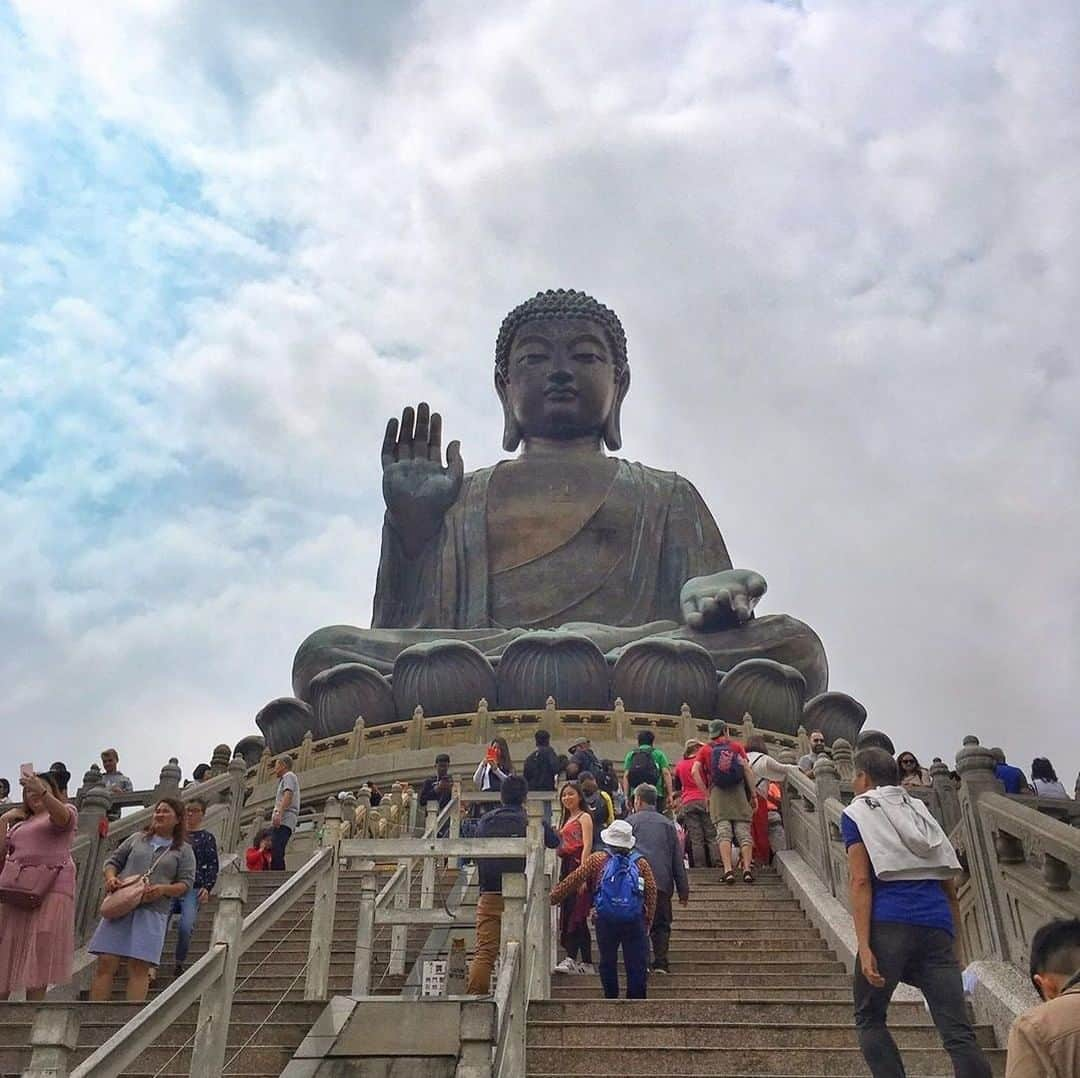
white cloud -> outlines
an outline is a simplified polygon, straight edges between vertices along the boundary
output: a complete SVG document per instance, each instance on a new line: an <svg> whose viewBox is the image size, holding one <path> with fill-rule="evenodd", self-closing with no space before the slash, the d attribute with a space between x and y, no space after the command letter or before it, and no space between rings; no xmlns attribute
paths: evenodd
<svg viewBox="0 0 1080 1078"><path fill-rule="evenodd" d="M583 286L620 311L628 330L634 383L624 422L628 455L688 475L708 499L737 559L770 578L769 608L802 616L823 632L838 687L862 698L876 723L923 754L950 756L972 729L1024 760L1045 749L1070 773L1080 762L1072 711L1080 689L1076 488L1080 455L1076 231L1080 213L1080 12L1073 3L968 2L732 3L406 6L375 25L335 8L191 4L19 5L21 22L50 69L69 66L100 116L153 142L174 167L191 173L205 206L178 205L168 192L128 217L117 239L152 286L177 290L161 302L183 329L178 343L142 339L151 363L98 355L97 383L120 391L102 419L71 409L73 457L29 483L17 510L45 531L79 524L80 506L54 502L58 471L110 496L136 482L142 501L114 504L95 550L33 557L26 638L6 633L19 704L66 720L87 710L35 672L43 650L93 699L93 731L77 736L77 752L124 737L144 772L159 767L161 735L132 729L149 715L174 722L185 765L249 731L254 710L288 687L290 651L317 624L366 618L381 517L377 452L385 416L422 396L440 404L471 468L499 455L490 373L494 335L503 313L538 287ZM133 345L125 318L72 294L108 320L94 332L87 308L37 311L30 321L57 342L44 378L56 393L73 384L78 342L114 323ZM190 295L186 258L203 250L239 269ZM57 259L20 247L20 279L56 273ZM16 441L47 437L22 418Z"/></svg>

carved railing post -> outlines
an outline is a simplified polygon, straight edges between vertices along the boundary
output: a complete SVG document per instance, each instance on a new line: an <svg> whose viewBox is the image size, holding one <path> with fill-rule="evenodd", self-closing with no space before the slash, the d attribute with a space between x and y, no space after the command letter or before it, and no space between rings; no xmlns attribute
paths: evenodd
<svg viewBox="0 0 1080 1078"><path fill-rule="evenodd" d="M272 766L273 756L269 748L265 747L261 755L256 774L256 783L261 784L269 781L273 768Z"/></svg>
<svg viewBox="0 0 1080 1078"><path fill-rule="evenodd" d="M754 736L755 730L752 714L748 712L744 712L741 733L741 740L744 745L750 738Z"/></svg>
<svg viewBox="0 0 1080 1078"><path fill-rule="evenodd" d="M306 1000L327 999L339 875L338 849L341 837L342 821L342 810L337 798L330 796L325 805L320 845L333 851L329 867L317 882L315 888L304 996Z"/></svg>
<svg viewBox="0 0 1080 1078"><path fill-rule="evenodd" d="M853 749L851 743L843 738L837 738L833 744L833 759L842 782L850 783L854 777Z"/></svg>
<svg viewBox="0 0 1080 1078"><path fill-rule="evenodd" d="M373 874L365 874L362 880L358 917L351 996L366 996L370 993L375 927L376 879Z"/></svg>
<svg viewBox="0 0 1080 1078"><path fill-rule="evenodd" d="M175 798L179 793L182 774L177 757L171 757L161 769L158 784L154 789L152 795L154 803L165 797Z"/></svg>
<svg viewBox="0 0 1080 1078"><path fill-rule="evenodd" d="M341 832L343 837L360 837L355 835L355 825L357 814L357 796L350 791L345 791L339 796L342 814Z"/></svg>
<svg viewBox="0 0 1080 1078"><path fill-rule="evenodd" d="M355 760L359 759L364 755L365 749L365 725L363 717L359 716L354 725L350 738L350 743L349 747L350 759Z"/></svg>
<svg viewBox="0 0 1080 1078"><path fill-rule="evenodd" d="M309 729L305 734L297 753L295 761L295 771L300 772L309 769L312 756L313 734Z"/></svg>
<svg viewBox="0 0 1080 1078"><path fill-rule="evenodd" d="M100 768L96 763L92 763L88 769L84 774L82 783L76 795L76 802L81 811L82 800L88 790L101 786L101 772Z"/></svg>
<svg viewBox="0 0 1080 1078"><path fill-rule="evenodd" d="M485 744L489 743L492 736L488 702L485 698L481 698L478 703L475 721L475 739L479 742Z"/></svg>
<svg viewBox="0 0 1080 1078"><path fill-rule="evenodd" d="M797 740L796 752L799 758L810 753L809 735L804 725L799 725L796 736Z"/></svg>
<svg viewBox="0 0 1080 1078"><path fill-rule="evenodd" d="M828 816L825 810L826 801L830 798L841 799L841 785L839 772L834 761L823 754L817 757L814 768L814 779L817 797L817 822L821 842L822 866L825 876L824 881L834 896L846 901L843 895L837 895L838 885L833 869L831 854L831 844L832 838Z"/></svg>
<svg viewBox="0 0 1080 1078"><path fill-rule="evenodd" d="M460 780L454 778L452 782L452 796L450 814L450 826L449 837L455 839L461 837L461 785Z"/></svg>
<svg viewBox="0 0 1080 1078"><path fill-rule="evenodd" d="M942 818L939 821L947 835L951 834L960 821L961 816L959 795L951 777L947 765L939 759L935 759L929 769L933 788L936 794Z"/></svg>
<svg viewBox="0 0 1080 1078"><path fill-rule="evenodd" d="M979 800L985 793L1003 793L1003 787L994 774L996 762L991 752L979 744L977 738L969 736L964 739L964 746L956 756L956 766L961 778L961 787L959 796L963 841L971 881L982 922L986 929L993 957L1009 962L1011 955L1007 925L1006 899L999 886L996 847L993 833L982 818L979 809Z"/></svg>
<svg viewBox="0 0 1080 1078"><path fill-rule="evenodd" d="M794 748L786 747L779 750L776 757L780 763L792 765L796 765L798 761L797 755Z"/></svg>
<svg viewBox="0 0 1080 1078"><path fill-rule="evenodd" d="M231 782L228 795L229 801L229 816L223 852L242 852L240 849L242 826L241 818L243 810L247 767L242 757L236 756L231 759L228 766Z"/></svg>
<svg viewBox="0 0 1080 1078"><path fill-rule="evenodd" d="M422 707L418 704L414 709L410 722L409 733L409 748L413 750L419 750L423 748L425 727L424 712Z"/></svg>
<svg viewBox="0 0 1080 1078"><path fill-rule="evenodd" d="M35 1014L31 1031L32 1052L29 1066L22 1072L23 1078L67 1078L71 1068L71 1058L77 1047L80 1021L75 1008L63 1008L41 1007Z"/></svg>
<svg viewBox="0 0 1080 1078"><path fill-rule="evenodd" d="M215 889L218 899L218 907L212 928L211 949L222 943L227 949L222 975L201 997L190 1067L190 1074L220 1075L224 1066L232 1004L240 956L240 945L243 923L243 904L246 893L246 878L239 870L236 860L232 860L221 870Z"/></svg>
<svg viewBox="0 0 1080 1078"><path fill-rule="evenodd" d="M76 944L83 942L91 924L95 923L104 885L102 875L107 829L107 814L112 802L112 792L104 786L95 786L85 792L79 811L78 831L87 838L90 848L77 879L76 912Z"/></svg>
<svg viewBox="0 0 1080 1078"><path fill-rule="evenodd" d="M434 904L436 885L436 858L423 858L420 903L420 909L434 909ZM437 800L431 800L427 802L424 833L435 838L435 826L439 812Z"/></svg>
<svg viewBox="0 0 1080 1078"><path fill-rule="evenodd" d="M495 1004L489 1000L467 1000L462 1002L460 1016L460 1037L461 1045L459 1058L454 1078L492 1078L493 1053L492 1048L496 1034Z"/></svg>
<svg viewBox="0 0 1080 1078"><path fill-rule="evenodd" d="M210 777L216 777L227 773L232 756L231 748L227 744L216 745L212 752L209 764L210 766Z"/></svg>
<svg viewBox="0 0 1080 1078"><path fill-rule="evenodd" d="M504 1051L510 1054L505 1067L508 1074L523 1074L525 1070L526 1004L525 986L526 981L525 916L526 879L523 873L504 874L503 881L503 893L504 907L501 926L501 952L505 957L509 943L514 942L518 945L518 971L513 981L507 1005L510 1011L509 1030Z"/></svg>

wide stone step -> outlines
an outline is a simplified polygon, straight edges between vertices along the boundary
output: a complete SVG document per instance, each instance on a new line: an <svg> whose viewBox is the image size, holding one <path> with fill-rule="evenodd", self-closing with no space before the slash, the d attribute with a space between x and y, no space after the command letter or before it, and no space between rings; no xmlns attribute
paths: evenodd
<svg viewBox="0 0 1080 1078"><path fill-rule="evenodd" d="M765 987L812 987L816 985L850 988L851 978L839 963L804 966L793 970L787 969L785 964L775 964L772 972L762 972L763 963L755 962L749 966L745 963L735 963L725 966L704 964L706 969L689 968L685 965L678 967L670 974L650 974L649 986L673 982L675 986L687 988L713 986L750 987L754 985ZM557 973L552 975L553 986L580 980L600 983L598 975ZM623 983L623 975L620 969L620 983Z"/></svg>
<svg viewBox="0 0 1080 1078"><path fill-rule="evenodd" d="M527 1033L528 1046L538 1048L638 1048L650 1050L676 1048L724 1048L737 1049L762 1047L764 1022L652 1021L635 1020L632 1024L610 1021L567 1022L563 1021L536 1021L530 1016ZM767 1039L787 1049L858 1048L849 1010L846 1022L806 1024L800 1021L767 1024ZM900 1048L940 1049L940 1036L932 1025L905 1025L890 1021L890 1030ZM977 1027L976 1032L981 1047L988 1048L996 1046L991 1027Z"/></svg>
<svg viewBox="0 0 1080 1078"><path fill-rule="evenodd" d="M849 991L846 1001L837 1004L810 997L805 993L793 1002L748 998L741 1001L722 1002L710 997L695 997L690 1014L686 1002L650 998L646 1000L605 1000L601 1008L591 1009L589 1013L597 1023L611 1022L621 1025L661 1022L745 1023L756 1024L762 1029L789 1023L811 1026L852 1021L852 1005ZM528 1022L576 1022L582 1019L581 1007L574 1001L554 999L529 1003ZM916 1025L933 1026L922 1003L896 1001L890 1005L889 1020L907 1026ZM650 993L661 980L655 977L650 985Z"/></svg>
<svg viewBox="0 0 1080 1078"><path fill-rule="evenodd" d="M694 991L707 990L711 1000L719 1002L762 1001L797 1003L804 1001L809 993L806 986L781 988L738 986L708 983L690 986L666 983L673 978L657 978L651 980L648 989L650 999L683 1001L683 1007L693 1007L698 999ZM556 985L551 991L555 1000L603 1000L603 992L597 979L595 984ZM827 986L813 989L813 999L825 1002L844 1002L851 1007L851 989L849 985L843 987ZM579 981L590 981L592 978L573 978ZM625 993L625 985L619 990Z"/></svg>
<svg viewBox="0 0 1080 1078"><path fill-rule="evenodd" d="M803 1048L767 1047L714 1048L701 1047L664 1049L663 1070L667 1077L710 1075L732 1078L822 1075L839 1076L870 1074L861 1054L856 1048L830 1047L826 1060ZM608 1075L626 1075L626 1049L614 1048L560 1048L531 1048L528 1054L528 1076L538 1078L542 1075L586 1075L597 1078ZM905 1069L910 1076L946 1075L953 1069L944 1050L911 1048L904 1051ZM994 1075L1005 1075L1005 1052L995 1050L988 1053Z"/></svg>

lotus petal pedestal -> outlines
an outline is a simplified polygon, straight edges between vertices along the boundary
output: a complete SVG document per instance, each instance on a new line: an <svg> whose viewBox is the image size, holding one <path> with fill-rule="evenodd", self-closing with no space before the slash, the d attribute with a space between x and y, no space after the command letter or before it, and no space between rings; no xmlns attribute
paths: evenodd
<svg viewBox="0 0 1080 1078"><path fill-rule="evenodd" d="M474 712L481 699L495 701L497 690L495 672L486 657L475 646L463 641L444 640L416 644L401 652L394 665L392 690L398 719L410 719L418 705L426 716L444 716Z"/></svg>
<svg viewBox="0 0 1080 1078"><path fill-rule="evenodd" d="M819 730L825 735L826 743L831 746L837 739L843 739L854 745L867 716L866 708L849 695L838 692L827 692L818 695L806 702L803 713L803 725L807 731Z"/></svg>
<svg viewBox="0 0 1080 1078"><path fill-rule="evenodd" d="M308 731L314 731L315 723L313 709L306 703L294 697L284 697L273 700L262 708L256 716L255 721L265 738L267 747L275 754L287 751L299 745Z"/></svg>
<svg viewBox="0 0 1080 1078"><path fill-rule="evenodd" d="M706 649L692 641L659 637L636 642L623 648L615 664L612 679L612 695L622 699L626 708L655 714L678 715L684 702L696 717L711 718L715 711L717 695L717 675L713 658Z"/></svg>
<svg viewBox="0 0 1080 1078"><path fill-rule="evenodd" d="M357 663L343 663L325 670L312 679L309 686L309 694L315 719L314 738L319 739L352 731L358 717L363 716L366 728L395 721L396 713L393 694L385 678L373 668Z"/></svg>
<svg viewBox="0 0 1080 1078"><path fill-rule="evenodd" d="M503 652L496 674L499 709L543 709L548 697L554 697L559 708L606 709L610 706L609 669L604 655L592 640L572 633L545 630L531 632L512 641Z"/></svg>
<svg viewBox="0 0 1080 1078"><path fill-rule="evenodd" d="M746 712L751 715L756 726L775 732L795 735L802 720L806 683L803 675L796 669L768 659L749 659L738 664L725 674L720 682L717 703L717 716L732 724L741 723Z"/></svg>

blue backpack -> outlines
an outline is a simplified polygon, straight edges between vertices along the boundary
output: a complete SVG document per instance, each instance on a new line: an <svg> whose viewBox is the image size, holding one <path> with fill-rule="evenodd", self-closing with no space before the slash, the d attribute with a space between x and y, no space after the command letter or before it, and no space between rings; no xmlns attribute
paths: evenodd
<svg viewBox="0 0 1080 1078"><path fill-rule="evenodd" d="M637 867L641 855L632 851L626 854L610 852L595 896L594 905L597 915L622 923L628 923L644 917L644 881Z"/></svg>

